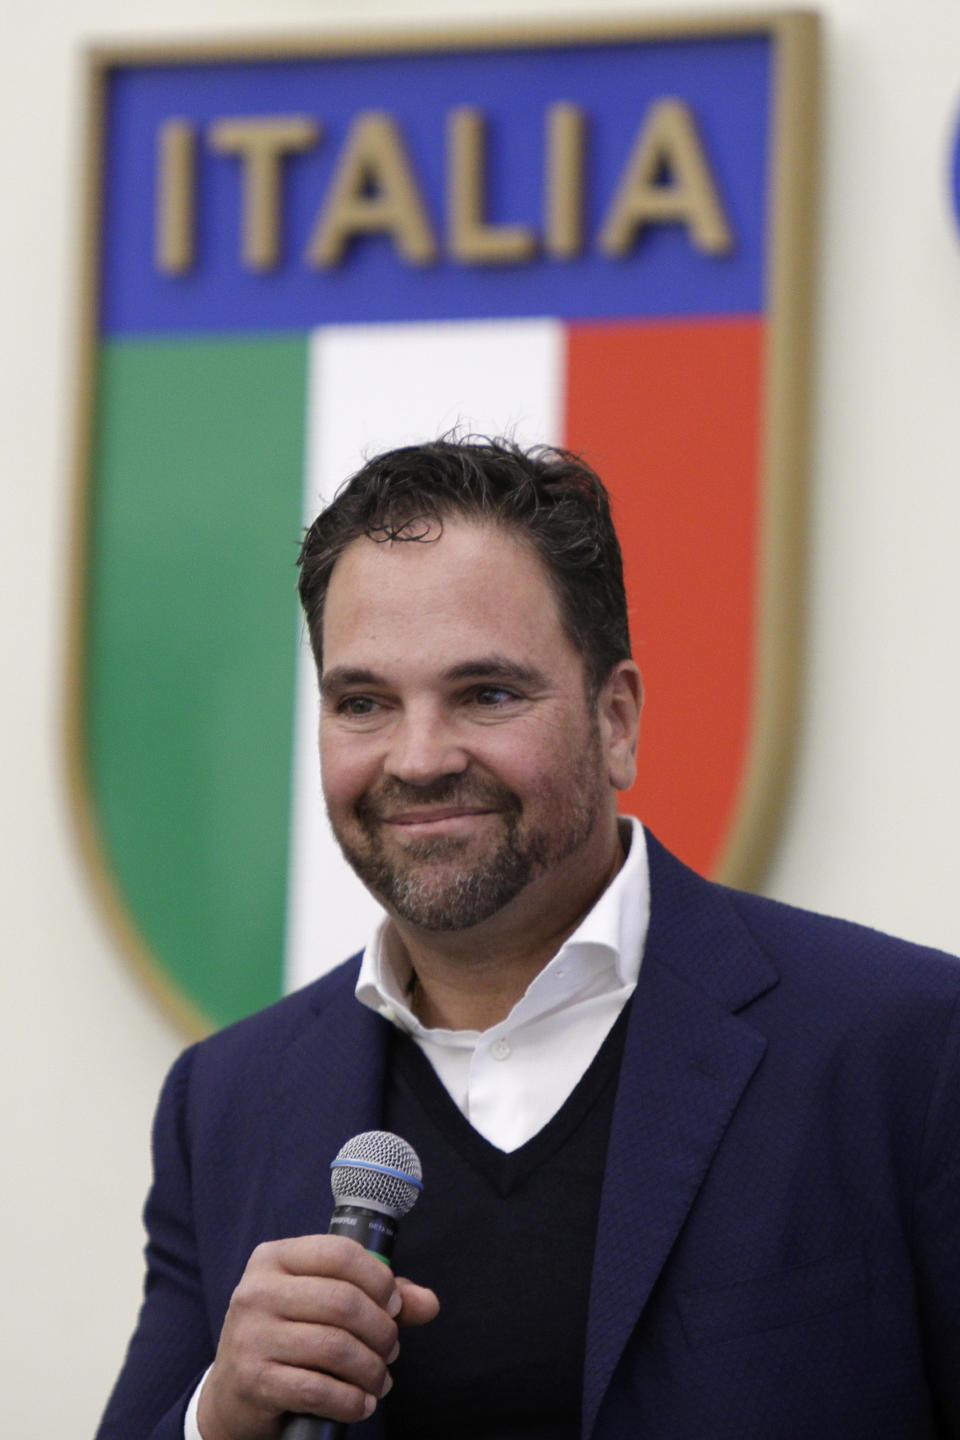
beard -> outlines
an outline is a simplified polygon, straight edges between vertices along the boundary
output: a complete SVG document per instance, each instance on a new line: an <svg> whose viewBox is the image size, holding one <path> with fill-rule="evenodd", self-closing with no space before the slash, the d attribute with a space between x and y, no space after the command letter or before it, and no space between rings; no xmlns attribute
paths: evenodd
<svg viewBox="0 0 960 1440"><path fill-rule="evenodd" d="M563 862L586 842L594 828L601 805L600 787L586 783L596 772L588 760L577 775L550 795L551 828L525 825L522 800L508 787L488 778L471 777L469 773L445 776L419 787L391 778L356 802L350 825L329 819L344 857L368 889L398 918L417 928L435 932L458 931L480 924L506 906L539 875ZM386 818L411 806L461 804L493 810L500 819L499 835L484 839L480 848L474 837L448 836L387 846L383 828Z"/></svg>

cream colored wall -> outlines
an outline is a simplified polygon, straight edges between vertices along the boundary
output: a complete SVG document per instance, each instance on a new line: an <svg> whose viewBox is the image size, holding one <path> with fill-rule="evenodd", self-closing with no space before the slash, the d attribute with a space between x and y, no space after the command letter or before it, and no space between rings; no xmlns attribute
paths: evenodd
<svg viewBox="0 0 960 1440"><path fill-rule="evenodd" d="M140 1282L139 1210L147 1178L147 1133L157 1087L181 1042L129 971L92 901L70 833L61 757L63 642L70 486L69 445L80 155L80 46L87 41L436 19L446 20L588 13L589 4L483 0L169 0L163 10L145 0L2 0L0 319L2 398L3 709L6 762L0 771L4 841L0 902L5 920L2 1156L0 1227L4 1258L0 1322L3 1434L27 1440L91 1433L133 1320ZM960 808L960 766L956 760L960 691L960 488L960 239L946 199L948 151L960 98L960 11L952 0L917 0L908 13L900 0L827 0L822 245L807 702L794 793L768 887L773 894L960 950L956 823ZM610 1L607 11L643 14L650 6Z"/></svg>

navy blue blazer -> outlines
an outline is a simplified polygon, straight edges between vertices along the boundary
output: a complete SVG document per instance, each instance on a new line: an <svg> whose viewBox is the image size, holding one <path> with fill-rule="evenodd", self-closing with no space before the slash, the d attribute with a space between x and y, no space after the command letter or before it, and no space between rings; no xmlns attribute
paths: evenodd
<svg viewBox="0 0 960 1440"><path fill-rule="evenodd" d="M583 1440L916 1440L960 1434L960 963L859 927L718 887L692 874L650 838L652 920L629 1026L611 1131L593 1271L583 1389ZM378 1125L386 1022L354 1001L355 960L283 1001L185 1051L166 1081L155 1124L155 1177L146 1208L148 1272L141 1316L99 1433L100 1440L179 1440L186 1401L212 1356L230 1296L255 1245L267 1239L326 1230L332 1208L327 1164L347 1137ZM383 1433L376 1414L356 1435L373 1440Z"/></svg>

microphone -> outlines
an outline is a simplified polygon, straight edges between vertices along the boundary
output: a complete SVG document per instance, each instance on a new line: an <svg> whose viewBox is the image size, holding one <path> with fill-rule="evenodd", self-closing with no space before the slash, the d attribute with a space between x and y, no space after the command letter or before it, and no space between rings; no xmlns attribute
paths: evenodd
<svg viewBox="0 0 960 1440"><path fill-rule="evenodd" d="M352 1238L389 1265L400 1219L412 1209L422 1189L422 1168L415 1150L404 1140L390 1132L372 1131L356 1135L344 1144L331 1164L331 1185L336 1205L327 1232ZM348 1428L345 1423L307 1415L293 1415L285 1423L280 1440L341 1440Z"/></svg>

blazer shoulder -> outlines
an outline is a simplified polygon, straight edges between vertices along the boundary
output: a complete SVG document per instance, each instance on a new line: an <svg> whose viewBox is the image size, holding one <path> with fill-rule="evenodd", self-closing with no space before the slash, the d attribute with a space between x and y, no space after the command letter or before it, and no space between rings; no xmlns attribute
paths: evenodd
<svg viewBox="0 0 960 1440"><path fill-rule="evenodd" d="M353 994L361 957L357 954L322 976L266 1007L196 1042L182 1057L193 1072L203 1077L242 1070L255 1073L259 1072L328 1012L340 1010L348 1017L360 1010Z"/></svg>
<svg viewBox="0 0 960 1440"><path fill-rule="evenodd" d="M889 989L900 996L911 989L952 1001L960 992L960 957L891 935L866 925L806 910L770 898L724 888L724 894L756 943L780 966L800 965L808 972L833 977L848 977L851 985L858 989L867 983L874 992Z"/></svg>
<svg viewBox="0 0 960 1440"><path fill-rule="evenodd" d="M660 954L705 985L737 997L738 989L728 978L747 959L777 978L775 983L745 989L745 996L769 995L769 1003L797 1014L805 1007L827 1025L869 1024L871 1014L886 1027L917 1023L934 1023L952 1009L960 995L960 959L935 949L900 939L872 928L710 882L684 866L647 833L651 865L651 932Z"/></svg>
<svg viewBox="0 0 960 1440"><path fill-rule="evenodd" d="M861 924L809 912L763 897L728 890L727 897L756 946L769 956L780 977L774 993L780 1021L808 1035L811 1044L848 1057L873 1053L889 1076L915 1074L924 1089L944 1065L953 1069L960 1010L960 960L952 955L898 938Z"/></svg>

